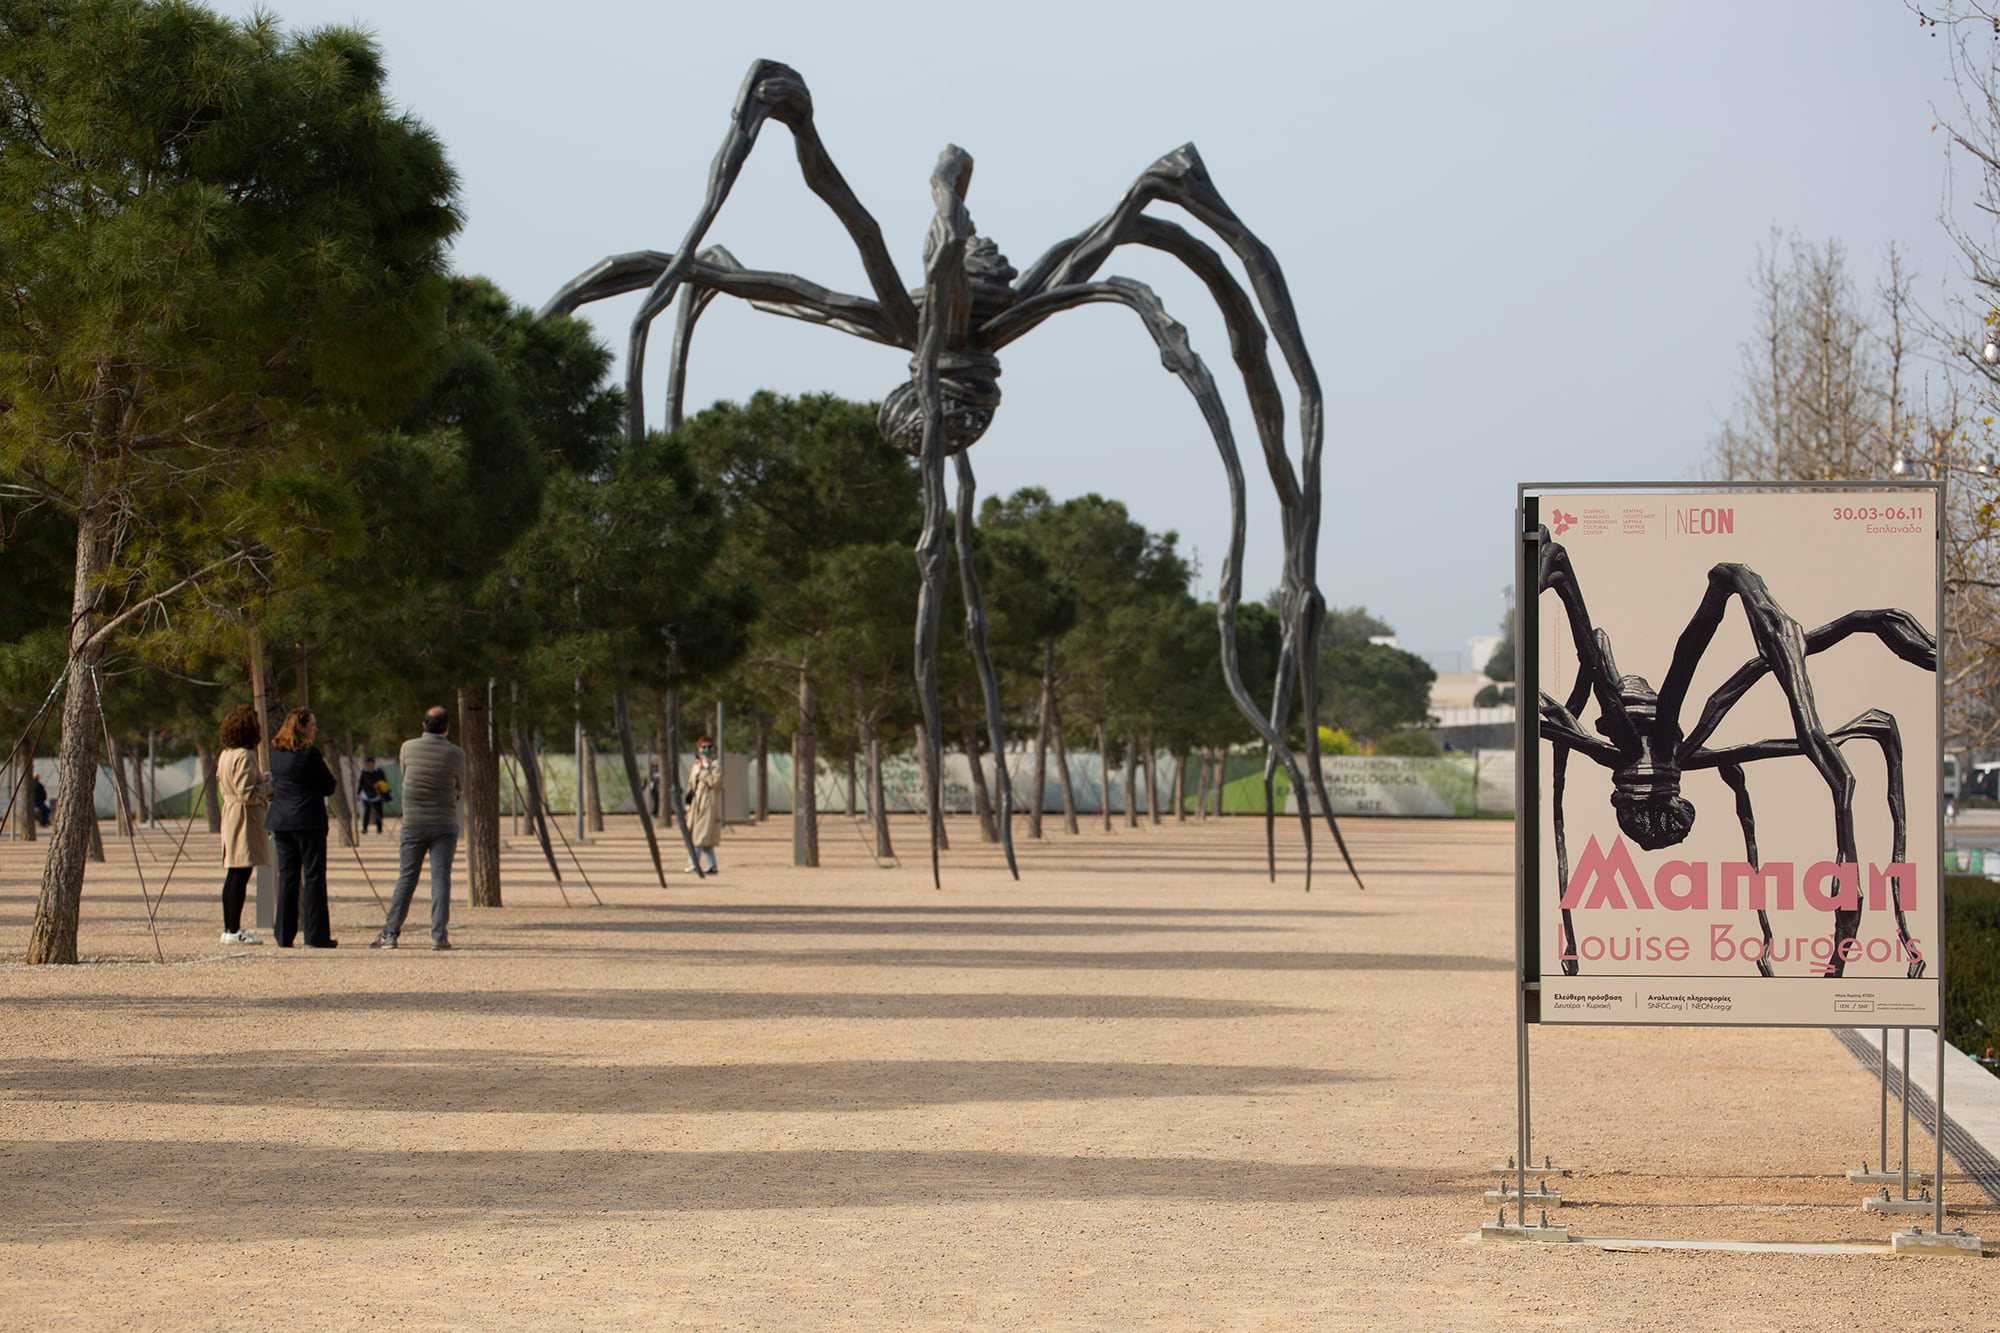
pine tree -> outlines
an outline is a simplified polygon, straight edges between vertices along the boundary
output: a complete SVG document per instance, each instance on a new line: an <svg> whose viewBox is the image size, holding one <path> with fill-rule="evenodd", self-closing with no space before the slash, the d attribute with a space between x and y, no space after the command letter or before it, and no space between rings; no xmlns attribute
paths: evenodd
<svg viewBox="0 0 2000 1333"><path fill-rule="evenodd" d="M433 134L387 102L385 68L370 38L335 27L287 37L268 14L238 24L191 4L120 0L0 0L0 495L59 508L75 523L74 572L54 828L28 953L29 962L72 962L100 734L98 668L118 636L195 587L241 600L278 569L352 527L352 491L341 483L368 432L393 417L415 387L440 309L443 246L456 229L453 175Z"/></svg>

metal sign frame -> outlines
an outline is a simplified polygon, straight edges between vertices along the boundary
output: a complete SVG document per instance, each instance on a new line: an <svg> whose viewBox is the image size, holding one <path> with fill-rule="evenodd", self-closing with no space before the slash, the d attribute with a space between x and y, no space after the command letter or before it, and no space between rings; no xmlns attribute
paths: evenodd
<svg viewBox="0 0 2000 1333"><path fill-rule="evenodd" d="M1539 715L1539 614L1540 500L1547 496L1569 492L1669 495L1794 492L1906 492L1931 494L1936 502L1934 623L1941 648L1944 639L1943 526L1947 495L1944 479L1895 481L1698 483L1694 482L1526 482L1518 484L1514 520L1516 632L1516 968L1517 1137L1514 1180L1518 1228L1530 1232L1526 1214L1532 1145L1530 1024L1541 1025L1540 876L1541 765ZM1937 867L1937 937L1932 959L1939 997L1936 1033L1934 1235L1944 1230L1943 1150L1944 1100L1944 932L1945 926L1943 820L1934 820L1933 864ZM1708 1024L1689 1022L1674 1026L1831 1027L1836 1025L1757 1023ZM1937 734L1943 736L1942 671L1934 691ZM1931 1025L1901 1025L1907 1047L1908 1033ZM1645 1024L1607 1022L1598 1026L1652 1026ZM1902 1077L1907 1088L1907 1062ZM1885 1099L1887 1067L1883 1071Z"/></svg>

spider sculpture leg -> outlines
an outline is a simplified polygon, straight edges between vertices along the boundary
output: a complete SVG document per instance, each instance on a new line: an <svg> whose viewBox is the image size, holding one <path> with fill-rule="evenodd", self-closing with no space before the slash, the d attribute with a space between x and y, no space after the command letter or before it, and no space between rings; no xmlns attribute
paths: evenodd
<svg viewBox="0 0 2000 1333"><path fill-rule="evenodd" d="M1742 766L1734 763L1718 764L1720 774L1734 794L1737 813L1744 837L1747 861L1754 868L1760 868L1760 860L1755 837L1754 815ZM1762 936L1763 950L1755 966L1762 977L1774 976L1770 961L1773 933L1766 907L1760 906L1755 909Z"/></svg>
<svg viewBox="0 0 2000 1333"><path fill-rule="evenodd" d="M1731 597L1739 601L1762 661L1778 682L1789 704L1798 745L1826 782L1832 799L1838 863L1853 864L1857 861L1852 809L1854 781L1851 771L1819 719L1806 666L1807 647L1803 630L1775 601L1763 579L1745 565L1721 562L1710 570L1708 588L1676 646L1671 665L1658 695L1658 717L1666 721L1678 718L1697 664L1711 643ZM1838 976L1842 960L1835 956L1829 975ZM1857 920L1845 923L1850 937ZM1837 915L1836 930L1843 924Z"/></svg>
<svg viewBox="0 0 2000 1333"><path fill-rule="evenodd" d="M1900 659L1934 673L1938 664L1936 638L1904 610L1886 608L1851 612L1805 634L1804 644L1807 657L1825 651L1857 633L1874 635ZM1738 669L1707 700L1695 726L1679 747L1689 754L1699 749L1750 687L1770 672L1770 666L1761 654Z"/></svg>
<svg viewBox="0 0 2000 1333"><path fill-rule="evenodd" d="M1572 751L1580 751L1601 764L1614 766L1619 755L1616 748L1583 730L1571 710L1544 692L1539 697L1539 735L1552 743L1553 827L1557 858L1557 885L1559 897L1567 890L1569 873L1564 816L1564 798L1568 760ZM1577 975L1579 967L1571 908L1563 907L1561 911L1561 931L1558 954L1565 975Z"/></svg>
<svg viewBox="0 0 2000 1333"><path fill-rule="evenodd" d="M794 275L742 268L722 247L712 247L686 264L681 281L686 286L741 298L757 309L827 326L889 346L904 347L879 306L866 298L833 291ZM564 285L537 311L538 320L569 315L583 305L651 287L676 261L675 255L658 251L638 251L606 257Z"/></svg>
<svg viewBox="0 0 2000 1333"><path fill-rule="evenodd" d="M921 583L916 638L916 678L929 761L927 778L934 888L941 888L940 872L942 732L938 694L938 635L946 554L945 524L950 513L944 485L945 423L939 360L955 336L962 339L969 318L970 296L962 259L975 228L962 200L971 172L971 158L955 147L946 147L932 176L932 189L937 211L926 240L926 277L916 360L916 380L924 415L920 463L924 520L916 551Z"/></svg>
<svg viewBox="0 0 2000 1333"><path fill-rule="evenodd" d="M1695 729L1677 748L1683 757L1701 753L1698 748L1748 688L1767 671L1777 680L1791 707L1798 750L1812 761L1830 787L1834 805L1837 860L1844 864L1856 863L1852 812L1853 778L1836 746L1819 722L1804 659L1857 633L1871 633L1905 661L1935 671L1935 638L1905 612L1890 609L1851 612L1808 634L1778 606L1761 577L1743 565L1725 563L1714 566L1703 601L1678 643L1672 665L1659 694L1659 717L1678 720L1696 664L1711 642L1730 596L1739 598L1758 650L1758 659L1740 668L1707 702ZM1859 913L1835 913L1835 952L1826 975L1839 977L1845 968L1841 948L1858 931Z"/></svg>
<svg viewBox="0 0 2000 1333"><path fill-rule="evenodd" d="M1708 589L1679 640L1658 697L1659 717L1677 719L1697 665L1712 641L1731 597L1739 600L1762 663L1777 680L1787 700L1799 746L1829 785L1835 809L1836 837L1841 862L1855 861L1851 803L1854 781L1850 771L1819 720L1806 665L1807 647L1803 630L1776 602L1761 576L1742 564L1722 563L1711 568Z"/></svg>
<svg viewBox="0 0 2000 1333"><path fill-rule="evenodd" d="M1565 548L1543 527L1539 528L1538 592L1555 591L1565 611L1578 659L1578 675L1566 706L1571 714L1581 709L1586 699L1594 694L1602 723L1613 737L1626 742L1636 736L1620 692L1620 680L1608 636L1593 627L1581 588Z"/></svg>
<svg viewBox="0 0 2000 1333"><path fill-rule="evenodd" d="M704 289L690 285L683 290L677 309L671 352L665 406L665 429L670 433L678 430L682 424L686 373L695 326L715 296L713 289Z"/></svg>
<svg viewBox="0 0 2000 1333"><path fill-rule="evenodd" d="M1885 766L1887 805L1892 827L1891 863L1902 863L1907 855L1907 812L1904 761L1899 729L1894 717L1881 709L1870 709L1827 734L1837 746L1856 739L1873 741L1882 751ZM1757 760L1799 756L1805 751L1796 739L1780 737L1716 750L1697 751L1683 766L1685 771L1715 766L1738 792L1739 810L1743 815L1747 842L1751 837L1747 798L1740 783L1741 765ZM1858 901L1855 909L1835 911L1835 929L1827 976L1841 976L1844 968L1843 946L1856 937L1861 913ZM1890 894L1900 942L1908 959L1908 977L1922 977L1928 964L1910 939L1900 886ZM1740 777L1733 781L1728 774L1733 767ZM1756 864L1754 840L1749 859ZM1767 947L1771 936L1766 921L1765 934Z"/></svg>
<svg viewBox="0 0 2000 1333"><path fill-rule="evenodd" d="M1013 806L1011 777L1007 767L999 686L987 647L985 606L974 562L973 523L976 501L976 482L965 450L954 456L957 477L956 548L966 612L966 638L982 686L989 740L995 757L999 832L1010 874L1019 878L1011 834ZM975 765L980 760L976 753L967 756Z"/></svg>
<svg viewBox="0 0 2000 1333"><path fill-rule="evenodd" d="M1135 312L1159 347L1163 366L1178 377L1189 390L1210 429L1225 470L1231 506L1231 541L1223 566L1218 601L1218 623L1225 681L1233 700L1273 754L1280 756L1299 793L1307 789L1281 732L1263 714L1243 682L1235 628L1241 593L1245 487L1242 465L1227 412L1207 366L1192 349L1185 328L1171 317L1149 287L1127 279L1114 279L1051 290L1023 302L989 321L980 332L997 344L1010 342L1058 311L1096 302L1121 303ZM1311 810L1302 798L1300 812L1308 847L1311 840Z"/></svg>
<svg viewBox="0 0 2000 1333"><path fill-rule="evenodd" d="M730 128L711 165L706 196L678 251L664 270L659 273L633 321L628 352L628 392L633 436L644 434L643 369L645 342L652 320L669 307L692 266L699 246L734 184L766 120L774 117L791 128L803 177L810 188L826 202L855 241L880 307L898 345L909 345L919 327L915 308L891 261L879 227L844 180L821 141L814 125L810 92L800 74L776 61L758 60L749 69L735 104Z"/></svg>
<svg viewBox="0 0 2000 1333"><path fill-rule="evenodd" d="M1111 213L1085 232L1050 249L1015 284L1025 298L1086 283L1116 247L1128 243L1151 244L1183 258L1217 293L1246 382L1283 510L1286 557L1280 606L1285 628L1270 722L1282 734L1290 721L1290 686L1295 675L1308 736L1316 744L1319 696L1317 637L1325 607L1316 582L1324 421L1321 391L1277 257L1236 215L1213 184L1196 149L1190 143L1160 158L1139 178ZM1222 271L1212 253L1177 228L1143 217L1143 210L1155 199L1178 205L1218 233L1241 262L1299 390L1302 480L1294 479L1282 446L1282 405L1262 357L1263 329L1241 319L1249 303L1226 300L1212 277ZM1306 764L1312 788L1351 873L1353 868L1326 792L1320 764ZM1310 821L1309 803L1303 784L1298 787L1302 815ZM1271 751L1266 762L1267 787L1280 757ZM1275 867L1267 818L1267 860Z"/></svg>
<svg viewBox="0 0 2000 1333"><path fill-rule="evenodd" d="M1553 791L1552 808L1553 830L1557 860L1557 883L1559 887L1568 885L1568 861L1563 806L1567 767L1570 748L1559 742L1553 746L1552 773ZM1560 925L1558 957L1564 975L1575 976L1579 970L1579 959L1571 907L1562 906L1560 910Z"/></svg>

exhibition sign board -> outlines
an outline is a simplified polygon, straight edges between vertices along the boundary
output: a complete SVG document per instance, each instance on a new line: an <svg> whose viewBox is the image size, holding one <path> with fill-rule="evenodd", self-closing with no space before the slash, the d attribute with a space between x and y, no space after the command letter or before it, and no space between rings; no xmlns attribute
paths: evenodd
<svg viewBox="0 0 2000 1333"><path fill-rule="evenodd" d="M1539 591L1519 599L1521 946L1526 1019L1544 1023L1937 1027L1942 963L1939 673L1941 487L1927 484L1887 487L1620 489L1522 488L1522 585Z"/></svg>

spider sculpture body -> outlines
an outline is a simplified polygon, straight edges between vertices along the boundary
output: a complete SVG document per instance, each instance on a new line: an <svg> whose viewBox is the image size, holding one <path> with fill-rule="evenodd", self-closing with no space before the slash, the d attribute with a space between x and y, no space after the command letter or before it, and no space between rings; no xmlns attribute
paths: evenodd
<svg viewBox="0 0 2000 1333"><path fill-rule="evenodd" d="M1815 767L1831 792L1836 863L1858 865L1853 810L1855 780L1840 747L1859 739L1879 746L1885 761L1894 862L1904 861L1907 837L1902 745L1895 717L1873 708L1830 730L1820 721L1806 660L1856 634L1872 635L1904 662L1936 672L1936 638L1904 610L1855 610L1809 632L1782 609L1759 574L1741 564L1719 563L1709 571L1707 590L1677 642L1665 679L1657 691L1642 677L1619 674L1608 635L1593 626L1567 550L1540 528L1539 590L1559 595L1579 660L1577 679L1565 701L1539 694L1539 735L1553 747L1552 777L1558 884L1569 884L1562 799L1569 756L1577 752L1612 771L1614 812L1621 830L1647 851L1679 845L1694 827L1695 807L1680 793L1683 774L1714 768L1732 791L1750 865L1760 865L1745 765L1769 759L1806 757ZM1732 598L1740 602L1757 651L1706 700L1692 730L1683 731L1681 717L1689 687ZM1794 733L1750 743L1711 747L1708 740L1742 696L1767 674L1775 678L1787 701ZM1836 910L1827 976L1843 975L1843 946L1859 932L1859 902ZM1922 976L1926 964L1911 943L1899 894L1890 895L1911 978ZM1562 971L1577 975L1576 938L1570 908L1562 908ZM1757 970L1769 977L1773 933L1766 909L1757 908L1764 944ZM1593 698L1597 709L1592 735L1577 719Z"/></svg>
<svg viewBox="0 0 2000 1333"><path fill-rule="evenodd" d="M1232 536L1217 603L1224 675L1231 697L1267 745L1266 780L1283 763L1299 798L1310 886L1312 822L1308 780L1352 874L1317 762L1300 767L1285 742L1296 685L1307 736L1317 736L1319 696L1316 644L1325 606L1316 584L1323 415L1320 389L1278 261L1225 203L1191 144L1155 161L1103 220L1048 250L1021 274L990 240L977 236L965 204L973 160L955 145L942 152L931 181L936 210L925 241L923 285L906 290L876 224L843 179L817 134L806 82L782 63L759 61L750 68L709 175L706 198L679 249L610 256L569 282L541 310L545 318L630 291L646 291L631 326L627 366L630 433L646 431L643 382L647 338L653 322L679 299L666 390L666 429L680 426L688 350L698 317L716 295L733 295L764 311L815 323L911 353L909 378L886 393L877 420L886 440L920 460L925 522L918 545L917 685L925 735L934 881L940 828L937 642L951 508L944 489L947 459L956 470L955 544L967 612L966 636L980 674L992 751L1005 754L997 682L985 648L983 603L971 559L975 480L965 453L987 429L1000 402L1000 351L1056 314L1094 302L1131 309L1156 343L1164 364L1193 394L1221 456L1230 492ZM1221 309L1283 515L1282 647L1271 709L1260 709L1241 679L1235 636L1245 530L1243 473L1230 422L1210 372L1152 291L1134 280L1095 277L1119 247L1148 246L1177 258L1200 278ZM794 275L746 269L723 247L702 248L710 226L769 119L790 128L805 182L838 217L860 252L873 297L836 293ZM1177 205L1214 231L1247 271L1247 293L1214 248L1182 227L1144 212L1154 200ZM1297 387L1301 447L1296 471L1285 442L1284 406L1265 346L1273 338ZM1010 871L1015 869L1010 827L1012 790L1001 765L999 823Z"/></svg>

